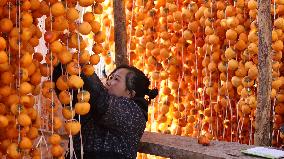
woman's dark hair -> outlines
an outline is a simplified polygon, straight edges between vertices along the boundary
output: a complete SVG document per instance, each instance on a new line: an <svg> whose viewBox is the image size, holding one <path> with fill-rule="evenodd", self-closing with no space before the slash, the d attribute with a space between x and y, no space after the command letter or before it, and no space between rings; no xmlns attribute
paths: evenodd
<svg viewBox="0 0 284 159"><path fill-rule="evenodd" d="M150 81L148 77L140 70L133 66L125 65L121 65L117 67L116 67L109 76L110 76L114 73L119 69L124 68L128 70L130 70L129 71L126 76L126 89L130 91L135 91L135 96L133 97L143 97L143 99L145 95L148 95L149 99L149 102L152 98L153 100L158 94L158 89L149 89L150 83Z"/></svg>

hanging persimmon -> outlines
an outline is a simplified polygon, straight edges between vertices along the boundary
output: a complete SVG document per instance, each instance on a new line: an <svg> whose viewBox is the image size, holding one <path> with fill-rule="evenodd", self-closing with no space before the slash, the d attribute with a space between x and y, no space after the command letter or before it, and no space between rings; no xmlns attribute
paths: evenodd
<svg viewBox="0 0 284 159"><path fill-rule="evenodd" d="M79 25L78 30L82 35L88 35L92 30L92 26L89 24L90 23L85 21Z"/></svg>
<svg viewBox="0 0 284 159"><path fill-rule="evenodd" d="M64 118L68 120L72 119L75 115L75 111L70 108L72 107L68 106L66 106L62 108L62 114Z"/></svg>
<svg viewBox="0 0 284 159"><path fill-rule="evenodd" d="M90 110L90 104L87 102L79 102L75 104L75 112L80 115L86 115Z"/></svg>
<svg viewBox="0 0 284 159"><path fill-rule="evenodd" d="M71 7L73 8L68 8L66 12L66 17L68 20L68 21L72 22L79 18L79 12L75 9L77 8L75 8Z"/></svg>
<svg viewBox="0 0 284 159"><path fill-rule="evenodd" d="M62 140L60 136L61 135L56 134L52 134L49 138L48 140L50 144L55 145L59 145L60 144Z"/></svg>
<svg viewBox="0 0 284 159"><path fill-rule="evenodd" d="M94 74L95 70L94 66L90 64L85 64L82 69L83 73L87 76L92 76Z"/></svg>
<svg viewBox="0 0 284 159"><path fill-rule="evenodd" d="M6 18L4 18L0 20L0 30L3 32L10 32L11 31L13 27L13 23L10 19Z"/></svg>
<svg viewBox="0 0 284 159"><path fill-rule="evenodd" d="M65 130L67 134L75 135L78 134L81 129L81 124L77 121L69 121L65 123Z"/></svg>

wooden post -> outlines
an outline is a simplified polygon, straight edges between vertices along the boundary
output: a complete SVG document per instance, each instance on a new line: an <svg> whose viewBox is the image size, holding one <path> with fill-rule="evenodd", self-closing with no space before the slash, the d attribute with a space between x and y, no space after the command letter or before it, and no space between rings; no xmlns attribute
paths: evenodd
<svg viewBox="0 0 284 159"><path fill-rule="evenodd" d="M124 0L113 0L114 18L114 23L115 41L115 62L116 66L118 66L122 64L129 64L127 54L127 41L126 22L126 17L125 13Z"/></svg>
<svg viewBox="0 0 284 159"><path fill-rule="evenodd" d="M254 144L262 146L270 146L272 141L272 123L271 102L270 96L271 90L272 73L271 60L271 55L272 33L272 29L271 24L272 26L270 11L270 6L271 0L258 0L258 38L259 42L258 49L258 80L257 97L256 120L255 118L256 125L254 139Z"/></svg>

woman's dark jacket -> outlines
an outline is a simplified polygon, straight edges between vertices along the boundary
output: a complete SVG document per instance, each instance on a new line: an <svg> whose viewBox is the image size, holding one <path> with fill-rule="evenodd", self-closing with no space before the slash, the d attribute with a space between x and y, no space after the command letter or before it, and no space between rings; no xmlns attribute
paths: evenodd
<svg viewBox="0 0 284 159"><path fill-rule="evenodd" d="M83 89L89 91L90 95L90 102L91 108L89 113L80 117L81 123L81 129L83 146L83 150L86 154L101 153L99 152L106 153L108 152L121 155L127 158L136 158L137 151L139 142L146 126L147 116L147 109L148 105L146 100L143 98L136 98L130 99L123 97L117 97L108 94L101 81L95 73L93 76L87 77L81 73L81 76L84 81ZM81 144L79 135L75 135L73 138L74 148L77 158L80 156L80 150ZM55 82L62 75L61 64L54 68L53 78ZM73 95L73 106L77 101L77 89ZM60 92L58 89L56 89L57 96Z"/></svg>

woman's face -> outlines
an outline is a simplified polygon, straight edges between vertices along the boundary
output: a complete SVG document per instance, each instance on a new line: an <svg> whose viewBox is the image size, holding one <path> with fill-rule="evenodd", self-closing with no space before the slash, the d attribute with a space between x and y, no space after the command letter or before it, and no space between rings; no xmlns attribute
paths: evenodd
<svg viewBox="0 0 284 159"><path fill-rule="evenodd" d="M130 98L131 96L130 92L126 87L126 76L129 71L130 70L123 68L117 69L114 73L109 76L106 82L105 86L107 89L109 94L114 95L120 97L126 97Z"/></svg>

